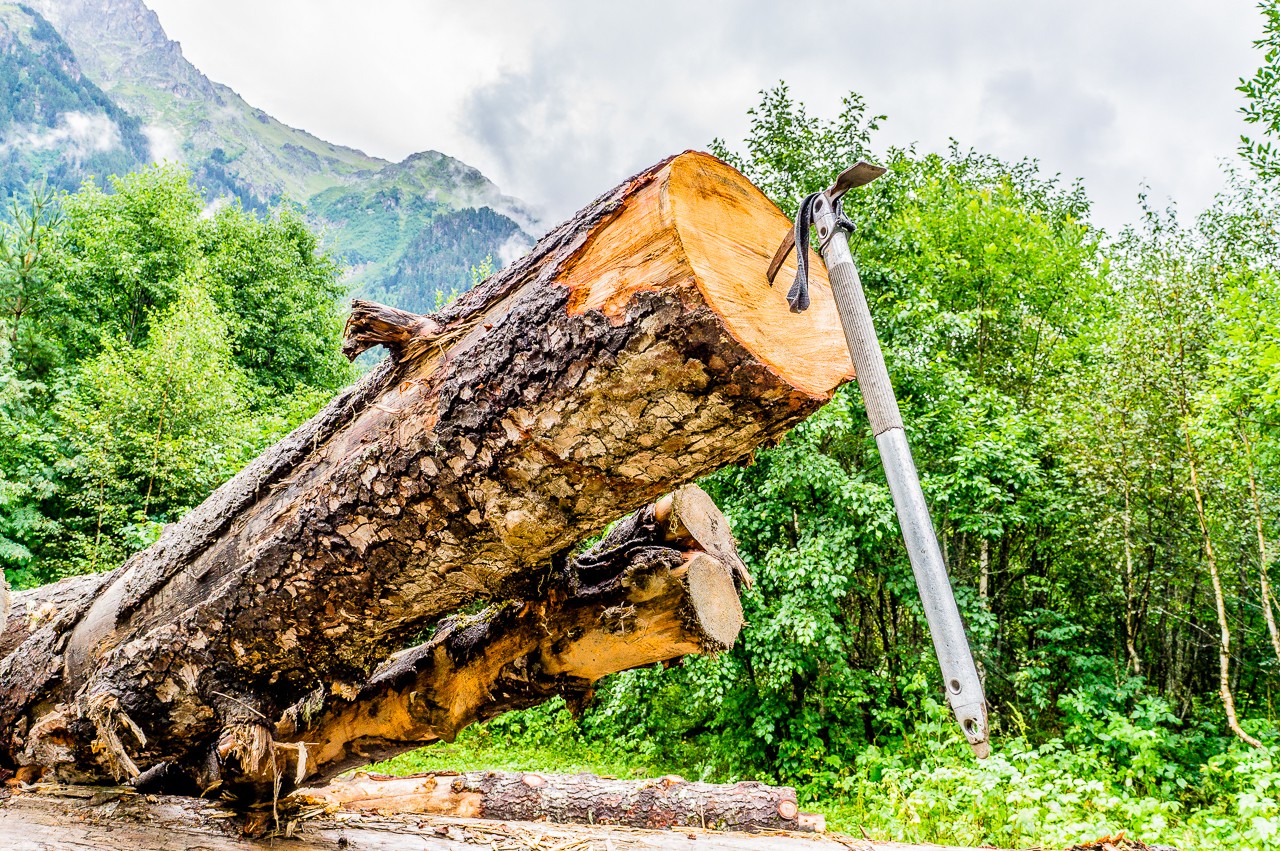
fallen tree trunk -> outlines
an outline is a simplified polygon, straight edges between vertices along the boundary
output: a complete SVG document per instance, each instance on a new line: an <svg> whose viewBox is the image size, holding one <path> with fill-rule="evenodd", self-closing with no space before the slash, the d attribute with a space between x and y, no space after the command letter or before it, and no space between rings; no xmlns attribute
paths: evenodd
<svg viewBox="0 0 1280 851"><path fill-rule="evenodd" d="M160 541L115 571L17 594L0 646L0 762L10 767L40 766L74 782L129 778L165 766L202 789L241 786L262 798L261 755L277 749L273 733L287 711L316 694L354 700L380 664L441 617L479 599L529 598L572 546L614 518L769 443L819 406L852 371L828 288L816 280L812 310L797 318L763 277L770 255L788 225L786 218L737 172L704 154L685 154L655 166L610 192L543 239L528 256L429 318L358 302L347 330L348 354L385 344L392 357L165 531Z"/></svg>
<svg viewBox="0 0 1280 851"><path fill-rule="evenodd" d="M144 848L150 851L244 851L261 847L294 851L398 851L409 848L437 851L475 851L479 849L612 849L616 851L696 851L709 848L727 851L934 851L974 851L957 848L871 841L847 836L771 831L756 833L720 833L693 827L659 831L618 826L499 821L412 814L328 812L323 808L282 816L278 829L258 840L246 839L223 817L227 814L209 802L191 798L134 795L125 790L96 790L85 786L79 799L43 794L18 794L6 801L0 798L0 847L17 851L100 851L105 848ZM1142 847L1116 843L1119 849Z"/></svg>
<svg viewBox="0 0 1280 851"><path fill-rule="evenodd" d="M577 706L589 699L595 682L607 674L699 653L716 652L731 647L743 623L736 583L750 581L729 534L727 521L704 492L691 484L619 522L599 543L545 575L533 599L508 600L475 613L445 618L426 642L393 655L355 695L331 694L319 688L285 711L275 725L244 725L218 740L216 756L226 770L216 783L200 787L202 795L219 790L223 798L257 811L249 823L259 823L282 795L304 780L321 783L338 774L441 739L451 740L464 726L559 696ZM184 789L193 785L181 764L160 763L132 780L142 790ZM37 782L44 770L27 765L17 773L23 783Z"/></svg>
<svg viewBox="0 0 1280 851"><path fill-rule="evenodd" d="M264 778L279 774L316 782L442 739L450 741L466 726L561 695L574 707L589 699L595 682L607 674L731 647L744 620L734 579L747 579L722 515L700 488L690 485L620 522L604 539L548 579L534 600L510 600L472 615L453 617L442 623L430 640L390 659L354 697L316 692L285 712L273 735L278 742L297 744L279 751L276 765L261 766L254 773Z"/></svg>
<svg viewBox="0 0 1280 851"><path fill-rule="evenodd" d="M544 821L562 824L620 825L653 829L693 827L731 831L781 830L819 832L826 830L823 816L799 812L794 789L753 782L718 784L692 782L673 776L643 780L620 780L588 774L563 775L522 772L479 771L462 773L440 772L401 777L361 774L322 788L299 790L299 799L328 803L349 811L411 813L511 821Z"/></svg>

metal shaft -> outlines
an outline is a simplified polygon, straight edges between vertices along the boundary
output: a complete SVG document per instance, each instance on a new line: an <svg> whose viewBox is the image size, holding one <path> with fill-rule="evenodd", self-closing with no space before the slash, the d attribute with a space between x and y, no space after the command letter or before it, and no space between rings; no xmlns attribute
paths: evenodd
<svg viewBox="0 0 1280 851"><path fill-rule="evenodd" d="M836 213L828 196L821 196L814 202L814 223L822 240L822 253L866 408L882 461L939 663L949 704L977 758L989 756L986 701L912 457L899 410L862 286L844 234L836 226Z"/></svg>

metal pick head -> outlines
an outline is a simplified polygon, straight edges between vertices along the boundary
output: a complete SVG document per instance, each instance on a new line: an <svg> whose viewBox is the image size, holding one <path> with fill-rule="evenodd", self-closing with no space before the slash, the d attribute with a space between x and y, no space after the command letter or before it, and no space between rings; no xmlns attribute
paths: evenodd
<svg viewBox="0 0 1280 851"><path fill-rule="evenodd" d="M862 161L842 172L833 184L824 193L833 204L849 190L865 185L875 180L886 172L885 168ZM795 247L795 237L794 230L789 230L771 261L766 274L768 282L772 284L785 261Z"/></svg>
<svg viewBox="0 0 1280 851"><path fill-rule="evenodd" d="M883 167L871 164L860 160L858 163L841 173L833 184L825 193L832 202L836 201L849 190L868 184L883 175L887 170Z"/></svg>

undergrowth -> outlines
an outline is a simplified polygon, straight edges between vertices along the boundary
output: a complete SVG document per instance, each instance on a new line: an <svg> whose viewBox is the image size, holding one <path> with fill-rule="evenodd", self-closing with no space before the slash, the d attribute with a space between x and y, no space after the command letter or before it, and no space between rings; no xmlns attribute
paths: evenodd
<svg viewBox="0 0 1280 851"><path fill-rule="evenodd" d="M943 707L933 702L923 707L926 716L910 737L886 746L869 746L851 763L825 773L822 780L796 785L802 807L826 815L830 830L881 840L1015 848L1061 848L1123 831L1150 844L1171 845L1183 851L1261 851L1280 847L1280 742L1258 750L1233 745L1193 766L1170 763L1166 748L1183 743L1172 741L1159 707L1148 706L1127 716L1097 717L1071 736L1032 744L1024 735L1001 736L988 760L976 762ZM623 740L592 735L590 721L576 721L559 701L466 729L456 741L408 753L374 768L393 775L433 770L533 770L637 778L673 773L692 779L727 783L746 778L727 771L716 754L689 741L676 758L655 748L643 753Z"/></svg>

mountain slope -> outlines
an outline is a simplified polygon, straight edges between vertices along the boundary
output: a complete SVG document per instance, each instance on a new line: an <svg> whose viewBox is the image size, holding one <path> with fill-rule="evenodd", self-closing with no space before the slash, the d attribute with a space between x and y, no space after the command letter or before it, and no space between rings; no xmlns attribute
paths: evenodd
<svg viewBox="0 0 1280 851"><path fill-rule="evenodd" d="M470 269L490 256L496 269L525 251L532 242L517 222L530 220L518 201L502 195L495 185L474 168L437 152L428 151L387 166L367 180L323 191L312 198L308 206L311 215L324 225L340 258L352 267L355 287L367 295L412 310L435 309L435 294L466 290L471 284Z"/></svg>
<svg viewBox="0 0 1280 851"><path fill-rule="evenodd" d="M395 164L288 126L252 106L230 88L211 81L183 56L180 46L167 37L157 16L139 0L27 0L31 8L47 19L70 47L86 81L90 81L134 123L132 132L146 137L150 159L180 159L188 165L210 197L233 196L248 206L260 208L285 201L303 205L322 228L331 247L350 264L351 284L356 293L373 294L411 310L433 309L437 294L470 285L470 269L491 255L496 265L531 245L532 219L521 203L506 196L476 169L437 152L417 154ZM95 164L99 175L128 168ZM0 189L12 189L16 185L6 180Z"/></svg>
<svg viewBox="0 0 1280 851"><path fill-rule="evenodd" d="M262 204L285 198L301 201L330 186L371 175L388 163L351 148L327 143L306 132L289 127L250 105L228 87L212 82L184 57L179 44L168 39L155 13L138 0L29 0L31 6L48 20L72 48L85 71L114 101L146 122L156 155L181 153L213 190L229 191Z"/></svg>
<svg viewBox="0 0 1280 851"><path fill-rule="evenodd" d="M42 178L52 187L74 189L86 173L124 172L148 161L148 145L139 120L120 109L98 86L86 78L72 51L52 26L27 6L0 3L0 90L6 94L0 101L0 186L21 186Z"/></svg>

